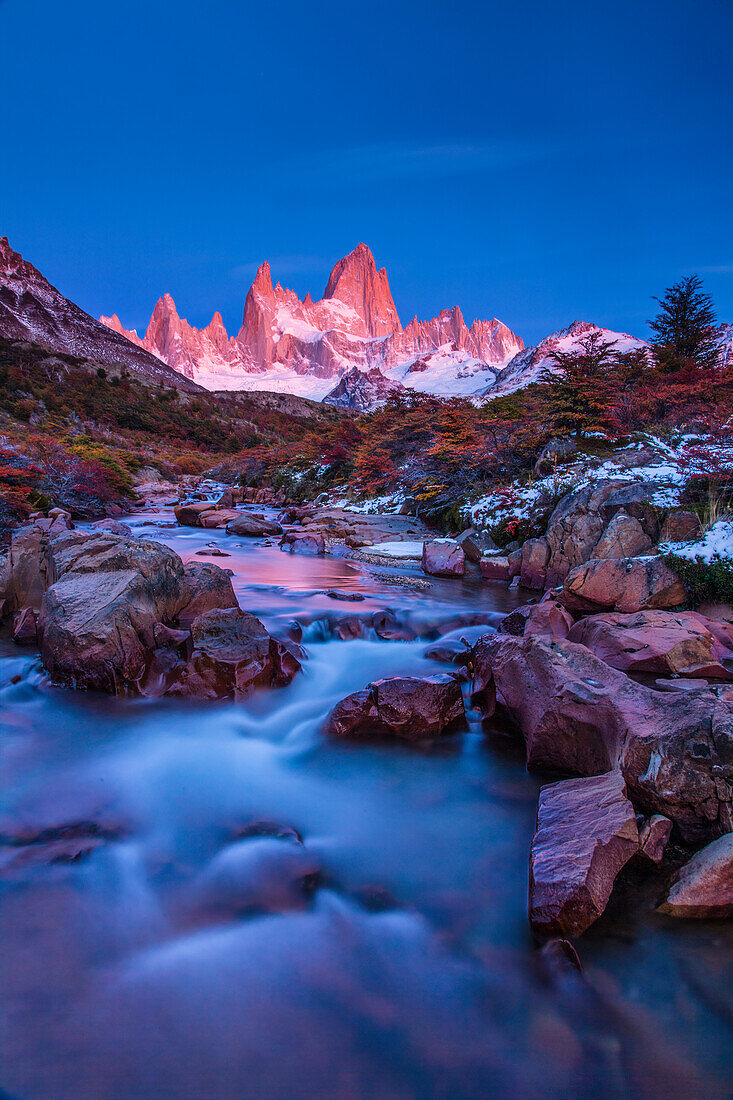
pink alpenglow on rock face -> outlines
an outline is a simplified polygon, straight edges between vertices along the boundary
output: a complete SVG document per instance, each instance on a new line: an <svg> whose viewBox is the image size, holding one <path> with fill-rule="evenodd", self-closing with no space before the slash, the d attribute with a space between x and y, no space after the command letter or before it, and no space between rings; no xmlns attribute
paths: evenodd
<svg viewBox="0 0 733 1100"><path fill-rule="evenodd" d="M465 567L465 554L462 548L455 540L447 538L441 538L424 543L422 555L422 566L424 573L441 576L463 576Z"/></svg>
<svg viewBox="0 0 733 1100"><path fill-rule="evenodd" d="M218 312L204 329L197 329L179 316L169 293L158 300L144 338L124 328L116 314L99 320L139 349L145 349L185 376L211 389L252 389L279 390L357 408L376 407L390 392L410 389L436 394L479 393L494 384L500 366L523 348L523 342L496 318L467 325L458 306L444 311L430 321L421 322L414 318L404 329L394 303L385 269L378 269L368 246L360 244L334 266L322 299L314 301L308 293L304 299L278 283L273 286L269 263L262 263L246 296L241 329L236 336L228 336ZM353 372L364 372L364 384ZM349 375L347 383L339 389L339 381Z"/></svg>
<svg viewBox="0 0 733 1100"><path fill-rule="evenodd" d="M532 843L530 859L529 914L532 928L541 935L577 936L586 930L606 909L618 873L638 850L639 840L634 808L626 796L624 780L618 771L603 775L565 781L543 787L540 793L536 833Z"/></svg>

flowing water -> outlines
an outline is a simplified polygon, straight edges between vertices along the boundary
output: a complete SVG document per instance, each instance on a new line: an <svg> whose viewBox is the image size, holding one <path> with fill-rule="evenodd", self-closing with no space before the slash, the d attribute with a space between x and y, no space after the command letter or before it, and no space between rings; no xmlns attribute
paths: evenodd
<svg viewBox="0 0 733 1100"><path fill-rule="evenodd" d="M421 641L335 640L324 618L390 607L420 619L434 637L471 612L493 619L510 608L512 596L500 587L445 580L423 591L389 584L390 572L335 559L293 557L260 542L239 542L221 532L171 530L152 514L139 518L139 533L167 542L185 557L230 567L240 602L278 634L301 618L308 661L292 685L238 704L122 699L59 690L48 684L37 657L6 643L0 653L3 801L0 832L37 831L75 822L84 839L82 856L73 860L56 832L59 859L49 862L47 844L4 849L0 881L0 1093L21 1100L287 1100L291 1098L433 1098L729 1095L733 1022L733 937L727 924L682 925L653 913L653 880L632 899L621 897L578 944L583 977L558 953L537 950L526 920L528 858L540 778L527 774L519 746L470 719L468 731L428 750L394 744L348 745L326 741L319 730L329 709L342 696L381 676L441 672ZM363 603L340 603L325 595L330 588L365 595ZM227 549L228 559L195 555L208 543Z"/></svg>

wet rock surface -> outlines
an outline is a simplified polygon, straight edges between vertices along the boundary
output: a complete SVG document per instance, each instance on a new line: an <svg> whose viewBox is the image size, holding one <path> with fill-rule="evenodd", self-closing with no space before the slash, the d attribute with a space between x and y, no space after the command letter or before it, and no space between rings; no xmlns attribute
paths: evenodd
<svg viewBox="0 0 733 1100"><path fill-rule="evenodd" d="M353 693L337 704L328 717L324 729L326 736L354 738L385 737L391 736L411 741L428 740L456 730L466 715L459 683L451 677L418 678L404 677L377 681L362 691Z"/></svg>
<svg viewBox="0 0 733 1100"><path fill-rule="evenodd" d="M729 833L714 841L693 856L677 874L664 902L660 906L660 911L673 917L692 919L719 919L733 917L733 833Z"/></svg>
<svg viewBox="0 0 733 1100"><path fill-rule="evenodd" d="M639 840L634 809L626 795L623 777L615 771L605 775L564 781L544 787L540 792L536 834L532 842L530 858L529 915L533 931L543 935L577 936L587 929L606 909L618 873L638 850Z"/></svg>

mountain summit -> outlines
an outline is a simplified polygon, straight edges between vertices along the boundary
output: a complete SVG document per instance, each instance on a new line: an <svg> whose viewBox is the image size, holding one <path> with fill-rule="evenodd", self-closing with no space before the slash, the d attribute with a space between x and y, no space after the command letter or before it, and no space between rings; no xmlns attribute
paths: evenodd
<svg viewBox="0 0 733 1100"><path fill-rule="evenodd" d="M187 377L211 389L258 389L284 391L322 400L347 372L379 370L388 381L417 391L448 395L477 393L493 383L498 367L524 348L522 340L497 319L474 321L469 329L458 306L427 321L413 320L403 329L384 268L378 269L370 249L362 242L333 267L322 298L315 302L308 293L302 301L294 291L273 283L268 261L260 266L246 296L241 330L230 338L218 312L206 328L198 330L179 316L172 298L167 293L157 303L144 338L123 329L116 315L100 320L154 354Z"/></svg>

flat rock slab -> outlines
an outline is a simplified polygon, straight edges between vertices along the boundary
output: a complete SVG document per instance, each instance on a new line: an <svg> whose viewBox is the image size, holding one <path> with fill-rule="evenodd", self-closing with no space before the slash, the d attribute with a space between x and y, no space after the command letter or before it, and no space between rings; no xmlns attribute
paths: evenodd
<svg viewBox="0 0 733 1100"><path fill-rule="evenodd" d="M532 843L530 859L529 916L532 928L541 935L577 936L586 930L605 910L618 873L639 848L638 831L634 809L627 797L623 777L615 771L603 775L564 781L543 787L540 793L536 833Z"/></svg>
<svg viewBox="0 0 733 1100"><path fill-rule="evenodd" d="M696 853L692 858L678 873L663 904L659 907L660 911L675 917L699 919L717 919L733 917L733 833L727 833Z"/></svg>

